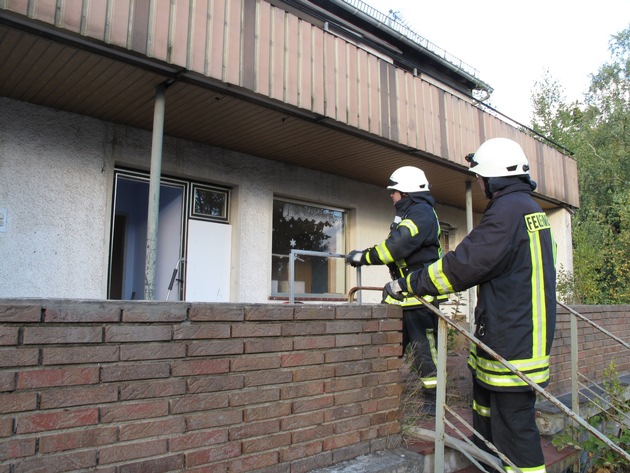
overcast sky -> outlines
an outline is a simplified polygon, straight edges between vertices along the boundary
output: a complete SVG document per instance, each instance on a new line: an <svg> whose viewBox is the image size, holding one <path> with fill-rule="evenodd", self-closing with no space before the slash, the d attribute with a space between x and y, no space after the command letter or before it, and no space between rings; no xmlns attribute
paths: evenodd
<svg viewBox="0 0 630 473"><path fill-rule="evenodd" d="M581 100L590 83L590 74L596 73L602 64L611 60L608 47L611 36L622 31L630 25L630 0L608 0L586 1L564 0L530 0L526 2L514 2L502 0L475 1L467 0L364 0L364 2L385 14L392 10L399 13L403 19L415 32L477 70L477 77L495 90L489 102L494 108L515 120L527 125L531 123L531 99L534 83L541 80L546 69L562 87L568 100Z"/></svg>

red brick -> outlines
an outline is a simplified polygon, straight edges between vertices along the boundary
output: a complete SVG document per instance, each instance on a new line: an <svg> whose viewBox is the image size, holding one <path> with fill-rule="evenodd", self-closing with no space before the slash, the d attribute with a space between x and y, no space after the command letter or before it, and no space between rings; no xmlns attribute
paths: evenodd
<svg viewBox="0 0 630 473"><path fill-rule="evenodd" d="M397 357L402 356L402 346L400 345L389 345L391 346L387 346L379 347L379 355L382 357Z"/></svg>
<svg viewBox="0 0 630 473"><path fill-rule="evenodd" d="M168 435L182 434L186 428L184 417L170 415L169 417L160 419L140 422L126 423L119 426L120 434L120 441L125 441L130 440Z"/></svg>
<svg viewBox="0 0 630 473"><path fill-rule="evenodd" d="M259 437L259 436L272 434L280 431L280 424L278 419L271 420L268 420L256 422L251 422L241 425L229 427L229 437L231 441L236 440L241 440L246 438Z"/></svg>
<svg viewBox="0 0 630 473"><path fill-rule="evenodd" d="M359 432L352 432L330 437L323 440L323 448L325 451L330 450L334 450L340 448L360 442L360 436Z"/></svg>
<svg viewBox="0 0 630 473"><path fill-rule="evenodd" d="M18 344L18 340L19 328L15 327L4 326L0 328L0 345L12 346Z"/></svg>
<svg viewBox="0 0 630 473"><path fill-rule="evenodd" d="M171 339L171 326L165 325L139 325L135 326L127 325L113 326L109 326L105 328L105 342L133 342L131 343L158 341L166 341Z"/></svg>
<svg viewBox="0 0 630 473"><path fill-rule="evenodd" d="M231 325L224 323L193 323L191 324L182 324L174 327L173 335L173 339L177 340L198 339L226 339L231 337Z"/></svg>
<svg viewBox="0 0 630 473"><path fill-rule="evenodd" d="M268 337L276 337L281 335L281 325L276 324L250 323L232 324L232 338Z"/></svg>
<svg viewBox="0 0 630 473"><path fill-rule="evenodd" d="M334 378L326 382L325 385L325 392L336 392L353 389L359 389L363 387L363 377L356 377Z"/></svg>
<svg viewBox="0 0 630 473"><path fill-rule="evenodd" d="M120 347L120 361L154 360L152 359L165 359L182 358L186 356L186 345L182 343L172 343L153 343L131 344L125 344Z"/></svg>
<svg viewBox="0 0 630 473"><path fill-rule="evenodd" d="M351 333L357 336L362 334L363 326L363 321L351 321L340 321L328 322L326 325L326 333L330 334L334 334Z"/></svg>
<svg viewBox="0 0 630 473"><path fill-rule="evenodd" d="M240 424L243 420L243 409L230 409L226 410L215 410L196 415L191 415L186 417L187 430L196 430L212 428L222 426L229 426L235 424Z"/></svg>
<svg viewBox="0 0 630 473"><path fill-rule="evenodd" d="M372 343L372 334L357 334L337 335L335 338L335 343L337 347L351 347L364 345L368 345Z"/></svg>
<svg viewBox="0 0 630 473"><path fill-rule="evenodd" d="M92 428L41 436L39 442L39 449L40 453L51 453L68 450L72 450L109 444L117 443L117 427L97 427Z"/></svg>
<svg viewBox="0 0 630 473"><path fill-rule="evenodd" d="M270 404L247 408L244 410L244 422L251 422L274 418L281 418L291 414L292 406L292 402L275 402Z"/></svg>
<svg viewBox="0 0 630 473"><path fill-rule="evenodd" d="M213 374L224 373L229 373L230 363L229 359L204 359L202 360L185 360L172 362L171 367L171 376L193 376Z"/></svg>
<svg viewBox="0 0 630 473"><path fill-rule="evenodd" d="M359 431L370 427L371 420L369 416L362 416L360 417L356 417L336 422L334 424L335 433L338 434L350 432Z"/></svg>
<svg viewBox="0 0 630 473"><path fill-rule="evenodd" d="M323 396L313 397L306 399L297 399L293 400L293 412L298 413L307 412L322 409L334 406L334 395L325 395Z"/></svg>
<svg viewBox="0 0 630 473"><path fill-rule="evenodd" d="M239 457L241 454L241 442L232 442L216 447L208 448L201 450L197 450L186 454L186 466L187 468L206 464L232 458ZM247 470L235 469L231 469L228 471L242 472ZM208 471L213 472L213 467Z"/></svg>
<svg viewBox="0 0 630 473"><path fill-rule="evenodd" d="M293 444L299 444L305 442L312 441L318 439L325 439L333 434L333 424L323 424L302 429L292 432L292 440Z"/></svg>
<svg viewBox="0 0 630 473"><path fill-rule="evenodd" d="M99 450L99 464L104 464L115 463L135 459L165 454L167 451L167 439L158 439L141 442L136 442L124 444L119 443L115 445L101 447Z"/></svg>
<svg viewBox="0 0 630 473"><path fill-rule="evenodd" d="M82 451L70 452L61 454L40 456L28 458L15 463L13 473L51 473L51 465L55 466L55 471L61 472L64 471L72 471L95 467L97 462L97 454L96 450L86 450Z"/></svg>
<svg viewBox="0 0 630 473"><path fill-rule="evenodd" d="M91 302L86 301L64 304L56 303L44 309L44 320L47 322L84 322L88 323L119 322L121 319L121 308L119 304L113 304L112 302L98 301Z"/></svg>
<svg viewBox="0 0 630 473"><path fill-rule="evenodd" d="M4 461L12 459L31 456L35 454L36 448L36 438L20 438L18 439L12 439L0 442L0 459Z"/></svg>
<svg viewBox="0 0 630 473"><path fill-rule="evenodd" d="M309 352L302 352L286 354L282 354L282 367L306 366L307 365L318 365L324 363L324 353L317 351L311 351Z"/></svg>
<svg viewBox="0 0 630 473"><path fill-rule="evenodd" d="M23 343L26 345L35 344L62 344L85 343L100 343L102 340L102 329L98 326L92 326L88 327L24 327Z"/></svg>
<svg viewBox="0 0 630 473"><path fill-rule="evenodd" d="M38 322L42 321L42 309L41 305L29 304L13 304L5 302L6 303L0 303L0 319L4 323L15 323Z"/></svg>
<svg viewBox="0 0 630 473"><path fill-rule="evenodd" d="M335 370L333 366L323 366L309 366L301 368L297 368L293 370L293 380L296 382L314 380L318 379L333 378Z"/></svg>
<svg viewBox="0 0 630 473"><path fill-rule="evenodd" d="M31 366L38 366L39 358L39 349L35 348L18 348L12 347L10 348L4 348L0 349L0 368Z"/></svg>
<svg viewBox="0 0 630 473"><path fill-rule="evenodd" d="M397 332L402 330L402 320L390 319L386 320L381 320L379 324L379 330L384 332L389 331Z"/></svg>
<svg viewBox="0 0 630 473"><path fill-rule="evenodd" d="M294 350L309 350L318 349L335 348L335 335L328 335L326 336L316 336L302 337L294 339Z"/></svg>
<svg viewBox="0 0 630 473"><path fill-rule="evenodd" d="M259 305L246 308L245 320L250 321L286 321L293 320L294 316L293 307L288 306L266 305Z"/></svg>
<svg viewBox="0 0 630 473"><path fill-rule="evenodd" d="M272 339L266 338L268 339L263 339L245 340L244 345L244 353L263 353L291 351L293 347L293 343L292 340L283 338L276 338Z"/></svg>
<svg viewBox="0 0 630 473"><path fill-rule="evenodd" d="M368 361L359 361L352 363L345 363L336 365L336 376L341 377L359 374L367 373L371 372L372 364Z"/></svg>
<svg viewBox="0 0 630 473"><path fill-rule="evenodd" d="M275 388L258 388L238 391L229 395L229 401L231 406L239 406L280 400L280 389L273 387Z"/></svg>
<svg viewBox="0 0 630 473"><path fill-rule="evenodd" d="M16 387L16 373L12 371L2 371L0 374L0 392L13 391Z"/></svg>
<svg viewBox="0 0 630 473"><path fill-rule="evenodd" d="M242 455L230 463L229 467L229 471L245 472L277 464L278 462L278 452L269 452L247 456Z"/></svg>
<svg viewBox="0 0 630 473"><path fill-rule="evenodd" d="M105 423L160 417L168 415L168 400L155 400L157 401L130 403L121 403L100 407L101 418L101 422Z"/></svg>
<svg viewBox="0 0 630 473"><path fill-rule="evenodd" d="M243 376L237 375L224 375L220 376L216 376L193 378L187 380L188 393L213 392L238 389L244 388L244 380Z"/></svg>
<svg viewBox="0 0 630 473"><path fill-rule="evenodd" d="M101 367L101 381L106 382L132 380L150 379L157 378L167 378L170 374L170 367L168 363L144 363L136 364L126 363L126 364L107 366Z"/></svg>
<svg viewBox="0 0 630 473"><path fill-rule="evenodd" d="M194 321L244 321L245 308L241 305L219 304L211 304L195 303L190 305L189 316L189 320Z"/></svg>
<svg viewBox="0 0 630 473"><path fill-rule="evenodd" d="M363 332L375 332L379 330L379 321L377 320L370 320L372 321L368 321L364 322L363 327Z"/></svg>
<svg viewBox="0 0 630 473"><path fill-rule="evenodd" d="M13 423L14 419L10 417L3 417L5 418L0 418L0 438L10 437L13 433Z"/></svg>
<svg viewBox="0 0 630 473"><path fill-rule="evenodd" d="M335 308L332 306L327 307L323 306L313 306L305 305L295 307L295 320L333 320L335 317Z"/></svg>
<svg viewBox="0 0 630 473"><path fill-rule="evenodd" d="M169 451L177 451L188 450L209 445L218 444L224 444L228 442L228 431L224 429L219 430L203 431L195 431L176 436L170 438L169 443Z"/></svg>
<svg viewBox="0 0 630 473"><path fill-rule="evenodd" d="M291 473L307 473L313 470L320 469L334 464L333 456L331 452L324 452L305 458L296 460L291 463Z"/></svg>
<svg viewBox="0 0 630 473"><path fill-rule="evenodd" d="M269 385L275 385L293 382L293 374L291 371L269 370L264 371L246 373L244 376L244 386L247 387Z"/></svg>
<svg viewBox="0 0 630 473"><path fill-rule="evenodd" d="M319 395L324 393L324 382L321 380L316 380L302 383L295 383L281 387L281 399L288 399L301 398Z"/></svg>
<svg viewBox="0 0 630 473"><path fill-rule="evenodd" d="M336 319L368 319L372 318L372 309L368 306L363 306L355 304L349 304L343 305L336 306Z"/></svg>
<svg viewBox="0 0 630 473"><path fill-rule="evenodd" d="M141 301L139 302L128 302L123 306L122 315L122 321L126 323L143 322L149 322L153 323L160 322L181 322L186 320L188 305L180 302L174 303L170 303L162 301L158 302L153 302Z"/></svg>
<svg viewBox="0 0 630 473"><path fill-rule="evenodd" d="M322 411L315 411L302 414L297 414L285 417L280 422L281 430L296 430L321 424L324 422L324 416Z"/></svg>
<svg viewBox="0 0 630 473"><path fill-rule="evenodd" d="M97 363L116 362L119 358L119 347L115 346L106 346L101 345L97 346L73 347L49 347L43 348L42 365L49 365L78 364L87 363Z"/></svg>
<svg viewBox="0 0 630 473"><path fill-rule="evenodd" d="M18 374L18 389L40 388L44 387L65 386L87 384L94 384L99 382L99 378L98 367L88 367L84 368L78 367L69 367L67 368L56 368L28 371L23 371Z"/></svg>
<svg viewBox="0 0 630 473"><path fill-rule="evenodd" d="M120 387L120 400L129 400L150 398L176 396L185 394L186 390L186 381L183 379L168 379L159 381L143 382L137 382L122 384Z"/></svg>
<svg viewBox="0 0 630 473"><path fill-rule="evenodd" d="M40 409L50 409L73 406L108 403L114 402L118 400L118 388L114 385L99 385L95 386L66 388L45 390L41 394Z"/></svg>
<svg viewBox="0 0 630 473"><path fill-rule="evenodd" d="M276 450L291 444L291 433L279 433L278 434L268 435L252 439L243 440L242 445L242 453L245 454L260 452L270 450Z"/></svg>
<svg viewBox="0 0 630 473"><path fill-rule="evenodd" d="M211 393L207 394L190 394L170 401L170 412L174 414L184 413L222 408L228 407L228 393Z"/></svg>
<svg viewBox="0 0 630 473"><path fill-rule="evenodd" d="M339 406L341 405L359 403L363 401L370 399L371 395L369 391L365 389L359 390L345 391L335 394L335 405Z"/></svg>
<svg viewBox="0 0 630 473"><path fill-rule="evenodd" d="M282 336L288 337L291 336L309 336L322 335L326 334L326 322L316 322L306 322L286 323L282 324Z"/></svg>
<svg viewBox="0 0 630 473"><path fill-rule="evenodd" d="M49 412L38 412L26 414L17 417L16 421L17 425L16 432L20 434L62 429L67 428L94 425L98 423L98 409L92 408L83 408L81 409L65 409L61 411Z"/></svg>
<svg viewBox="0 0 630 473"><path fill-rule="evenodd" d="M199 342L193 342L189 344L188 351L188 356L197 356L238 355L243 353L244 349L243 340L213 340L215 341Z"/></svg>
<svg viewBox="0 0 630 473"><path fill-rule="evenodd" d="M349 348L345 348L333 350L329 350L325 352L325 363L332 363L352 361L359 360L363 358L363 350L358 347L351 347Z"/></svg>
<svg viewBox="0 0 630 473"><path fill-rule="evenodd" d="M312 456L321 452L323 447L321 440L317 440L311 442L299 444L295 445L296 444L291 445L287 448L280 449L279 454L281 463L288 462L299 459Z"/></svg>
<svg viewBox="0 0 630 473"><path fill-rule="evenodd" d="M250 356L235 358L232 362L231 371L235 372L242 371L248 371L269 369L278 368L281 366L281 357L277 354L273 354L275 355Z"/></svg>
<svg viewBox="0 0 630 473"><path fill-rule="evenodd" d="M332 421L356 416L361 415L362 411L360 405L345 405L336 407L325 412L325 421L328 422Z"/></svg>
<svg viewBox="0 0 630 473"><path fill-rule="evenodd" d="M19 392L15 393L0 395L0 413L5 414L14 412L31 411L37 409L37 394L34 392Z"/></svg>
<svg viewBox="0 0 630 473"><path fill-rule="evenodd" d="M117 467L117 473L164 473L184 470L184 462L185 458L183 454L179 454L175 455L171 455L154 459L135 462L127 462Z"/></svg>

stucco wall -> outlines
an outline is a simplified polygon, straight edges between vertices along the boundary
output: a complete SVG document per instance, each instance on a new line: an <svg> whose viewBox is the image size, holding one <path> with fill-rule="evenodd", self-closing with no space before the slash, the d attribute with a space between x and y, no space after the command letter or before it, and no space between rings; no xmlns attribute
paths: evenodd
<svg viewBox="0 0 630 473"><path fill-rule="evenodd" d="M0 232L0 252L3 256L0 272L0 297L106 298L113 173L116 166L148 171L150 167L151 133L5 98L0 98L0 207L8 210L6 232ZM275 195L349 209L349 230L346 249L363 249L385 239L393 214L393 207L388 193L384 188L251 156L167 137L164 144L163 174L233 187L231 222L233 226L231 300L237 302L264 302L268 300L271 283L272 202ZM438 205L437 210L441 221L452 226L451 249L467 234L464 210ZM552 220L554 231L564 245L559 248L559 262L570 260L570 219L563 209ZM362 272L362 285L381 286L390 278L385 267L365 267ZM364 302L378 302L381 294L376 291L363 293ZM348 288L356 286L355 272L348 268Z"/></svg>

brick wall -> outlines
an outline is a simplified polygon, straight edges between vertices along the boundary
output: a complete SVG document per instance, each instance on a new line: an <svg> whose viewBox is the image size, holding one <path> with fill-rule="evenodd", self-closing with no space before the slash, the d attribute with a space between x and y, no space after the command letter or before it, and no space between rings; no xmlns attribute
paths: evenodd
<svg viewBox="0 0 630 473"><path fill-rule="evenodd" d="M604 371L613 360L619 374L630 373L630 354L629 350L605 335L587 323L578 320L579 372L600 383L603 379ZM552 350L551 367L551 381L549 389L554 395L560 395L571 391L570 314L566 309L559 307L556 328L556 334ZM630 306L573 306L572 309L583 315L619 338L630 343Z"/></svg>
<svg viewBox="0 0 630 473"><path fill-rule="evenodd" d="M57 300L0 300L0 473L45 472L84 470L114 473L185 471L221 473L225 472L296 473L308 471L396 445L400 439L401 352L400 309L384 305L249 305Z"/></svg>

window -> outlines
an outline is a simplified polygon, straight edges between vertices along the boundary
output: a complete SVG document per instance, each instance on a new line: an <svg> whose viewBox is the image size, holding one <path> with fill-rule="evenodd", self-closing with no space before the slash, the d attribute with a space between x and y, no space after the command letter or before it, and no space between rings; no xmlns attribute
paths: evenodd
<svg viewBox="0 0 630 473"><path fill-rule="evenodd" d="M343 210L285 200L275 199L273 206L272 269L272 296L287 296L289 292L289 254L292 249L342 254L345 252L345 214ZM345 262L343 258L322 256L299 255L295 262L294 292L297 297L343 297L345 290Z"/></svg>
<svg viewBox="0 0 630 473"><path fill-rule="evenodd" d="M215 188L193 184L193 198L191 201L191 217L222 222L228 222L228 216L229 191L226 189Z"/></svg>

